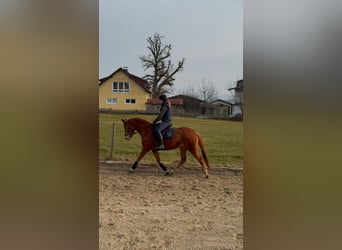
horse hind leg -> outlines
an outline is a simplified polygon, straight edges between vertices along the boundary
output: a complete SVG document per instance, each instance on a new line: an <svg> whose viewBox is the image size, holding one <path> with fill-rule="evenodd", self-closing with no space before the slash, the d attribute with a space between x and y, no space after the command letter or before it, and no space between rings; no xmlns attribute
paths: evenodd
<svg viewBox="0 0 342 250"><path fill-rule="evenodd" d="M186 153L187 151L185 147L180 147L181 160L180 161L176 167L175 168L174 172L176 173L177 170L181 168L186 161Z"/></svg>
<svg viewBox="0 0 342 250"><path fill-rule="evenodd" d="M188 150L192 153L192 154L197 160L200 164L202 168L202 170L206 178L208 178L209 177L208 172L208 167L205 162L201 155L199 153L197 149L197 147L193 148Z"/></svg>

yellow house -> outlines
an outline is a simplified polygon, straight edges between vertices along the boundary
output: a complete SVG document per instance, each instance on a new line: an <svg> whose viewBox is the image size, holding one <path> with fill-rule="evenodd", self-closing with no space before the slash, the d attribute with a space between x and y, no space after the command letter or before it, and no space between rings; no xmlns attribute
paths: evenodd
<svg viewBox="0 0 342 250"><path fill-rule="evenodd" d="M127 68L119 68L109 76L99 79L99 110L105 110L132 111L146 111L146 104L148 99L151 98L151 92L148 87L147 81L128 72Z"/></svg>

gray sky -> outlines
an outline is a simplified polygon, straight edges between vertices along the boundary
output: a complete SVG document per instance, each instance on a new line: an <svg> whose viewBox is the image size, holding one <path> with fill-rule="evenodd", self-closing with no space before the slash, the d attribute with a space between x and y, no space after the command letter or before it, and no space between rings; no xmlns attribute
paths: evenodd
<svg viewBox="0 0 342 250"><path fill-rule="evenodd" d="M145 74L139 56L148 54L146 38L158 33L164 37L162 41L166 44L172 44L171 57L172 63L176 66L180 58L185 58L184 70L175 75L175 86L176 92L191 86L197 90L203 79L210 80L218 88L221 97L230 95L226 87L235 81L243 78L243 30L242 23L243 7L242 0L122 0L99 0L99 70L100 78L107 76L120 67L127 66L130 72L141 77Z"/></svg>

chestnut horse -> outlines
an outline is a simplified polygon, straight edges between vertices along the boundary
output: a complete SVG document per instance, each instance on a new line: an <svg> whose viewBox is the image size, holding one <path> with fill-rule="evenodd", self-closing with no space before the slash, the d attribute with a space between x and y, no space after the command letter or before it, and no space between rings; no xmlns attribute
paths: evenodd
<svg viewBox="0 0 342 250"><path fill-rule="evenodd" d="M204 174L207 179L208 177L208 172L209 164L205 146L203 138L197 132L190 128L186 127L178 127L180 128L175 128L173 136L171 139L163 139L165 148L161 150L170 150L180 148L181 159L179 163L176 168L176 170L180 168L186 161L186 152L189 151L197 159L201 166ZM156 145L156 141L153 136L152 131L152 124L144 119L136 118L132 118L127 120L122 119L124 125L125 133L125 139L130 140L135 133L135 132L139 133L141 137L142 147L141 151L129 172L133 173L139 162L143 158L147 152L152 151L153 154L160 167L164 170L165 174L168 175L169 173L166 167L161 163L159 154L157 149L155 149ZM198 151L199 146L202 154L202 157Z"/></svg>

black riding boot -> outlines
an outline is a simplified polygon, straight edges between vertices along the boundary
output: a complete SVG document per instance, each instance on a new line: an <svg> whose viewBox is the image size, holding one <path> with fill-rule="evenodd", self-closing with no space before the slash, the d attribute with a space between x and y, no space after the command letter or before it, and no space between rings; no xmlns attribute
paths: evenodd
<svg viewBox="0 0 342 250"><path fill-rule="evenodd" d="M158 138L156 138L157 142L156 149L159 150L164 149L163 140L161 133L159 131L158 136Z"/></svg>

